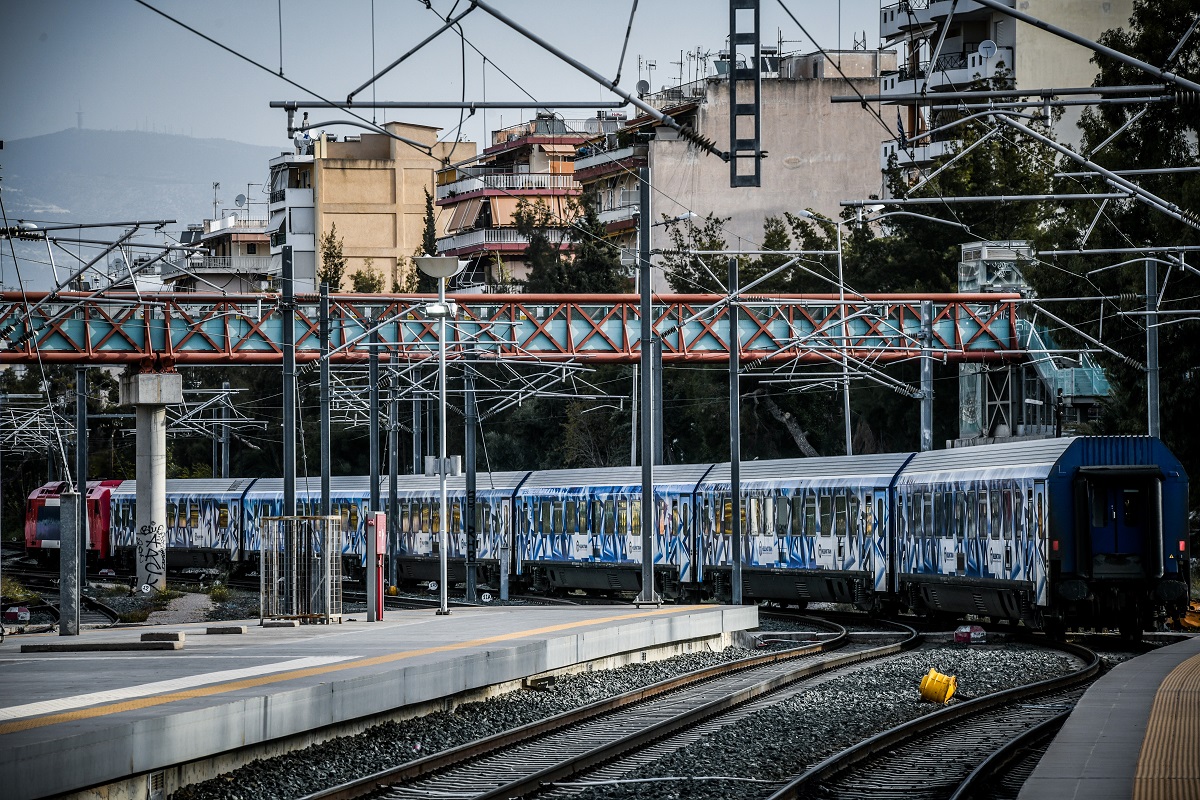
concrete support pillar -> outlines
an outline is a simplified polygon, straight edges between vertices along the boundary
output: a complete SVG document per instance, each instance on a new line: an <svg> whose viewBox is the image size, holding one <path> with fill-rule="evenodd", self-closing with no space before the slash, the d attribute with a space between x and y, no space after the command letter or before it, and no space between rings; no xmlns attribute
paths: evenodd
<svg viewBox="0 0 1200 800"><path fill-rule="evenodd" d="M134 405L136 418L136 451L135 474L137 489L135 523L136 527L137 581L139 586L149 586L159 591L166 590L166 520L165 516L166 468L166 405L182 403L182 377L176 373L127 373L120 378L120 403Z"/></svg>
<svg viewBox="0 0 1200 800"><path fill-rule="evenodd" d="M78 537L74 534L78 521L81 505L81 495L72 491L66 491L61 494L60 503L60 603L59 634L63 636L79 635L80 575L79 565L81 558L81 550Z"/></svg>

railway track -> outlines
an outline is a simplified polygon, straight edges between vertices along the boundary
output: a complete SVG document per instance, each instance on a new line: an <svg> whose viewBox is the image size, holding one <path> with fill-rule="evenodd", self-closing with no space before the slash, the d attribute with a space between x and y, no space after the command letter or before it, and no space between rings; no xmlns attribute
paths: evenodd
<svg viewBox="0 0 1200 800"><path fill-rule="evenodd" d="M769 800L806 800L833 797L870 797L874 800L966 800L1026 752L1030 741L1049 736L1061 725L1088 684L1100 673L1100 658L1092 651L1076 645L1060 643L1057 647L1081 660L1085 665L1073 673L963 702L892 728L825 759L770 796Z"/></svg>
<svg viewBox="0 0 1200 800"><path fill-rule="evenodd" d="M444 796L460 798L502 798L526 796L542 790L545 785L576 775L632 751L639 751L658 740L701 725L740 706L796 682L827 671L915 646L919 637L908 628L901 642L871 647L852 646L845 652L848 636L841 627L827 642L771 653L693 673L594 704L498 736L482 740L309 796L306 800L327 800L370 796L398 800Z"/></svg>

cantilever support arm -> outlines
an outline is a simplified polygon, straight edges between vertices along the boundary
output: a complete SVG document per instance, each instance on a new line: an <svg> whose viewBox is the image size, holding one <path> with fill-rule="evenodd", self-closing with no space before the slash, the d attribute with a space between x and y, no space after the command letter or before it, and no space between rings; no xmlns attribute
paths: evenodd
<svg viewBox="0 0 1200 800"><path fill-rule="evenodd" d="M445 24L399 58L394 61L363 84L348 94L346 101L347 106L352 105L354 97L377 81L390 71L416 53L447 30L456 25L475 8L476 4L472 2L465 11L457 16L447 20Z"/></svg>

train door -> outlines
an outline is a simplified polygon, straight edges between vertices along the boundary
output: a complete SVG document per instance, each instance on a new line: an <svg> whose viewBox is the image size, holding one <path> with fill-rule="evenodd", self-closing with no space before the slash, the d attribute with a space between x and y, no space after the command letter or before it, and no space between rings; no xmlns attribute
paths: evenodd
<svg viewBox="0 0 1200 800"><path fill-rule="evenodd" d="M1032 490L1027 496L1027 536L1030 544L1027 549L1028 579L1033 581L1036 587L1037 595L1036 601L1039 606L1046 606L1049 602L1049 557L1057 559L1060 555L1058 540L1048 545L1049 535L1046 519L1046 489L1044 481L1035 481Z"/></svg>
<svg viewBox="0 0 1200 800"><path fill-rule="evenodd" d="M1159 511L1151 502L1159 493L1151 491L1150 479L1124 476L1110 478L1090 474L1085 478L1088 506L1085 543L1089 548L1090 563L1079 565L1089 569L1093 577L1099 579L1134 579L1156 573L1155 553L1145 546L1150 535L1162 538L1156 533Z"/></svg>
<svg viewBox="0 0 1200 800"><path fill-rule="evenodd" d="M834 569L836 562L834 536L834 497L828 493L818 493L816 498L817 514L816 565L821 569Z"/></svg>

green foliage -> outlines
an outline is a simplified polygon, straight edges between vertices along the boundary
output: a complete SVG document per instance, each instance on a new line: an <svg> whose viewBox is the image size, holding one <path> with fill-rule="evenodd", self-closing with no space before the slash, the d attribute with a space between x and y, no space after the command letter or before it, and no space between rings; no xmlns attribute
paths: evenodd
<svg viewBox="0 0 1200 800"><path fill-rule="evenodd" d="M566 259L563 254L561 237L556 231L562 224L543 200L530 201L522 197L513 215L513 222L518 232L529 240L524 254L529 271L525 283L526 291L532 293L553 293L562 291L569 281Z"/></svg>
<svg viewBox="0 0 1200 800"><path fill-rule="evenodd" d="M339 291L347 266L343 248L343 238L336 236L336 222L334 222L327 233L320 237L320 244L321 262L317 272L318 282L328 284L331 292Z"/></svg>
<svg viewBox="0 0 1200 800"><path fill-rule="evenodd" d="M374 267L372 258L368 257L364 259L363 268L351 274L352 291L356 293L381 293L384 289L384 277L381 272Z"/></svg>
<svg viewBox="0 0 1200 800"><path fill-rule="evenodd" d="M731 218L722 218L709 213L698 226L690 221L669 221L666 226L672 252L663 256L663 264L668 281L673 291L680 293L724 293L725 279L728 273L727 257L718 255L692 256L689 251L719 251L727 248L722 226Z"/></svg>
<svg viewBox="0 0 1200 800"><path fill-rule="evenodd" d="M437 237L435 219L434 198L426 188L425 193L425 211L422 235L421 251L413 255L437 255ZM414 262L412 272L412 288L408 290L420 293L437 293L437 280L431 276L426 275L416 268Z"/></svg>
<svg viewBox="0 0 1200 800"><path fill-rule="evenodd" d="M208 593L211 600L215 603L220 603L227 602L231 596L231 591L228 586L220 583L215 583L209 588Z"/></svg>

